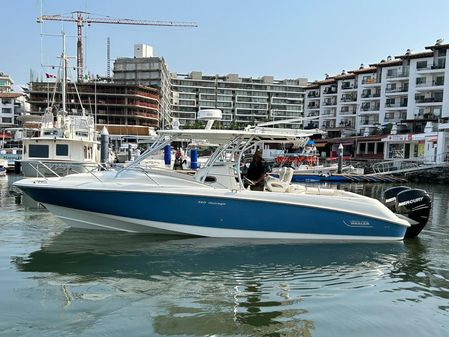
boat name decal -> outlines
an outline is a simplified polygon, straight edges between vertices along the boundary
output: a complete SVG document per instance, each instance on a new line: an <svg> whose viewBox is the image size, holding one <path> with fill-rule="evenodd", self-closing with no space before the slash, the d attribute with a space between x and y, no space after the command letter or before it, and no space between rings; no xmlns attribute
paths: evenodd
<svg viewBox="0 0 449 337"><path fill-rule="evenodd" d="M372 227L369 221L363 220L351 220L347 222L348 221L343 220L343 222L346 226L353 227Z"/></svg>
<svg viewBox="0 0 449 337"><path fill-rule="evenodd" d="M227 204L224 202L218 202L208 201L200 200L199 199L198 204L201 204L206 205L204 204L213 205L220 206L224 206Z"/></svg>
<svg viewBox="0 0 449 337"><path fill-rule="evenodd" d="M424 197L420 197L413 199L409 200L399 203L398 202L398 206L404 206L414 203L422 201Z"/></svg>

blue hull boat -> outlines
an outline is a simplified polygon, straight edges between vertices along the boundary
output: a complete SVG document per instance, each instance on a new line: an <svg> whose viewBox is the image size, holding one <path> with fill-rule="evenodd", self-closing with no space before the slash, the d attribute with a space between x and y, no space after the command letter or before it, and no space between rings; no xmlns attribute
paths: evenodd
<svg viewBox="0 0 449 337"><path fill-rule="evenodd" d="M298 137L275 128L275 131L183 130L164 131L159 141L139 159L121 171L107 171L70 175L65 177L25 179L14 183L24 192L43 205L57 217L74 227L143 233L208 236L214 237L323 240L402 240L410 229L419 223L422 229L428 217L423 222L412 210L417 204L428 211L431 207L424 192L411 195L400 210L400 204L389 208L377 200L349 192L338 190L306 187L290 184L291 176L283 173L281 178L267 181L264 191L253 191L245 188L239 171L242 154L250 148L269 141L289 141ZM175 139L205 139L223 145L219 146L206 165L192 176L175 171L158 168L147 170L139 167L139 162ZM395 206L403 215L394 214ZM412 193L398 190L398 194L403 194Z"/></svg>

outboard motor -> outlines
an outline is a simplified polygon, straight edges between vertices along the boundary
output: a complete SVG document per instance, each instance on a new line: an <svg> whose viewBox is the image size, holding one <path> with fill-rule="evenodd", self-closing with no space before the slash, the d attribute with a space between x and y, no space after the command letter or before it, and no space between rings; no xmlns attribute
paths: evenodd
<svg viewBox="0 0 449 337"><path fill-rule="evenodd" d="M405 190L410 190L410 187L404 186L397 186L388 189L384 191L383 200L383 202L391 211L396 212L396 196L401 192Z"/></svg>
<svg viewBox="0 0 449 337"><path fill-rule="evenodd" d="M415 237L420 233L427 223L429 218L431 207L431 199L426 191L419 189L413 189L403 186L388 189L384 193L384 201L386 206L394 212L402 215L414 221L406 231L405 238L411 238Z"/></svg>

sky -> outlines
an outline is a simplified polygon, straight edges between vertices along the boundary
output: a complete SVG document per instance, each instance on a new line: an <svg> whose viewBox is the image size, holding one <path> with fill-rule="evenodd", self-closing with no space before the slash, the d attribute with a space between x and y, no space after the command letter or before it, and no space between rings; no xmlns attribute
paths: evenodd
<svg viewBox="0 0 449 337"><path fill-rule="evenodd" d="M40 64L57 64L62 49L61 37L41 36L41 32L48 34L59 34L63 29L67 35L67 51L70 56L76 56L76 24L71 22L46 22L40 26L35 19L41 14L67 14L79 10L89 12L91 17L103 17L151 20L192 21L198 24L197 28L139 26L96 24L84 28L87 70L93 74L105 75L107 67L107 37L111 42L111 59L122 57L133 57L133 44L142 43L153 46L155 56L163 56L170 71L184 74L193 71L201 71L208 75L236 73L243 77L258 77L270 75L278 79L305 77L311 81L323 79L326 73L330 75L357 68L362 64L376 63L388 56L403 55L407 49L421 51L441 37L449 44L449 1L443 0L322 0L161 0L0 0L2 16L2 33L0 37L0 71L10 75L16 84L26 84L30 79L30 70L39 75L56 70L44 68Z"/></svg>

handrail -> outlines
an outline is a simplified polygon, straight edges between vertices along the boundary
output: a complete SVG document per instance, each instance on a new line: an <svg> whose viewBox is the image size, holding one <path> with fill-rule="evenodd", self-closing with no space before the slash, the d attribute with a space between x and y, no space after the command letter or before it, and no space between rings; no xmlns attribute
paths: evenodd
<svg viewBox="0 0 449 337"><path fill-rule="evenodd" d="M41 165L44 167L53 174L57 177L60 177L60 175L59 175L47 165L41 161L34 161L36 162L31 161L27 163L35 170L37 174L42 176L44 179L48 179L47 178L44 174L39 171L39 165ZM32 164L37 163L37 165L36 167Z"/></svg>

